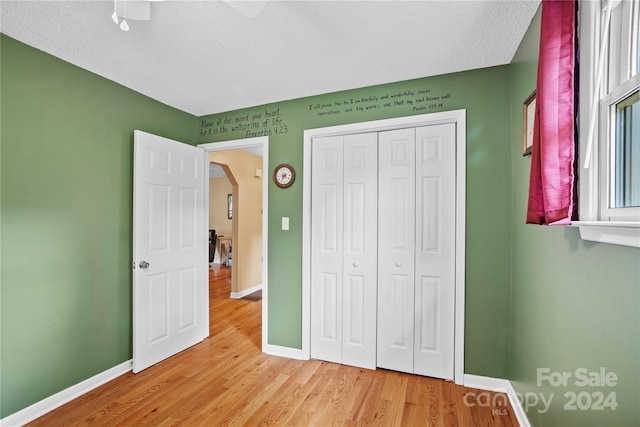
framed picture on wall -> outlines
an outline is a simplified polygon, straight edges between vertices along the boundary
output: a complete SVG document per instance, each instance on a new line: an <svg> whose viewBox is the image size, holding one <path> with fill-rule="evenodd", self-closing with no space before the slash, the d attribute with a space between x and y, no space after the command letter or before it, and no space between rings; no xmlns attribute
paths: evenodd
<svg viewBox="0 0 640 427"><path fill-rule="evenodd" d="M228 204L228 219L232 219L233 214L232 201L232 194L228 194L227 198Z"/></svg>
<svg viewBox="0 0 640 427"><path fill-rule="evenodd" d="M532 150L533 140L533 132L535 116L536 100L536 91L534 90L532 94L524 101L523 108L523 156L531 155Z"/></svg>

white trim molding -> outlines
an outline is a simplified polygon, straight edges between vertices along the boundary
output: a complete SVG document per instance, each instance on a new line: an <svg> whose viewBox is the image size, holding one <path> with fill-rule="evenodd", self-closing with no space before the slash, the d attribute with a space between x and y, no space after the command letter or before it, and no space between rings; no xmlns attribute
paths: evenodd
<svg viewBox="0 0 640 427"><path fill-rule="evenodd" d="M604 221L574 221L571 225L579 228L581 238L585 240L618 245L640 248L640 222Z"/></svg>
<svg viewBox="0 0 640 427"><path fill-rule="evenodd" d="M267 344L266 349L262 350L267 354L273 356L282 357L290 359L303 360L308 360L309 358L304 356L302 350L293 348L275 345Z"/></svg>
<svg viewBox="0 0 640 427"><path fill-rule="evenodd" d="M263 290L262 289L262 284L260 284L240 292L231 292L230 294L230 298L233 299L240 299L255 292Z"/></svg>
<svg viewBox="0 0 640 427"><path fill-rule="evenodd" d="M464 374L464 387L473 388L507 394L510 403L512 407L518 422L521 427L531 427L531 425L522 406L521 401L511 383L509 380L468 374Z"/></svg>
<svg viewBox="0 0 640 427"><path fill-rule="evenodd" d="M132 370L132 360L128 360L81 382L33 404L23 409L0 420L0 426L5 427L18 427L28 423L63 405L80 396Z"/></svg>

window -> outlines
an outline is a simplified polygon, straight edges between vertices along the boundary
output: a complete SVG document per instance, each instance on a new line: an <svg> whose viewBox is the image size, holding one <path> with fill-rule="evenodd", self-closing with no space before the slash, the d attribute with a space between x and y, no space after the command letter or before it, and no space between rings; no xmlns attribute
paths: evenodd
<svg viewBox="0 0 640 427"><path fill-rule="evenodd" d="M636 90L633 94L615 105L615 139L613 160L614 164L615 176L611 193L612 199L610 203L613 208L636 208L640 206L640 92Z"/></svg>
<svg viewBox="0 0 640 427"><path fill-rule="evenodd" d="M640 247L640 22L640 2L635 0L580 1L579 36L580 62L580 156L582 164L578 173L580 189L579 208L580 221L575 224L580 227L582 237L593 240ZM609 237L597 237L596 233L605 232Z"/></svg>

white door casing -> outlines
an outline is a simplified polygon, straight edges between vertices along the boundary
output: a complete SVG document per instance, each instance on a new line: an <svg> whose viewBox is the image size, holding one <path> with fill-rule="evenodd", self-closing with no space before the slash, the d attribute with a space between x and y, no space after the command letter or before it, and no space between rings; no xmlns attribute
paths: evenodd
<svg viewBox="0 0 640 427"><path fill-rule="evenodd" d="M199 342L208 336L208 288L206 255L205 200L205 151L199 148L136 130L134 134L134 185L133 244L134 267L133 274L133 371L138 372Z"/></svg>

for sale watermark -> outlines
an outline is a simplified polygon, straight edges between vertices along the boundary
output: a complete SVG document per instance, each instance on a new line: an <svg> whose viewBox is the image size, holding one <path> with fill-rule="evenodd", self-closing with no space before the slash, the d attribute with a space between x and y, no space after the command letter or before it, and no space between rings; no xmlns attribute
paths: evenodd
<svg viewBox="0 0 640 427"><path fill-rule="evenodd" d="M516 398L525 413L534 410L541 414L546 413L554 402L562 404L565 411L615 411L618 405L615 388L618 383L618 375L614 372L602 367L597 370L590 370L586 368L578 368L573 371L554 371L549 368L538 368L536 374L536 387L557 388L558 392L540 392L510 393L503 389L496 389L492 392L466 393L463 399L465 405L470 406L492 407L492 415L506 415L508 403L506 396L510 394L511 401ZM571 388L563 392L560 388Z"/></svg>
<svg viewBox="0 0 640 427"><path fill-rule="evenodd" d="M574 390L567 391L562 395L564 399L564 410L576 411L577 410L585 411L589 410L594 411L616 410L618 405L616 391L611 389L616 387L618 382L618 377L616 373L612 371L608 371L602 366L598 371L591 371L585 368L578 368L574 371L552 371L548 368L537 368L537 387L548 385L554 387L572 387ZM575 388L582 389L577 392Z"/></svg>

